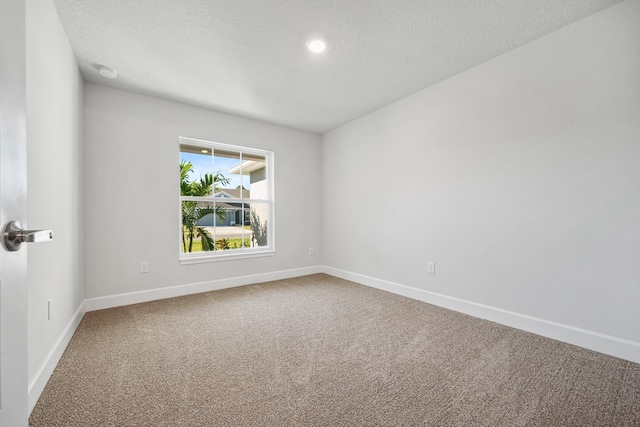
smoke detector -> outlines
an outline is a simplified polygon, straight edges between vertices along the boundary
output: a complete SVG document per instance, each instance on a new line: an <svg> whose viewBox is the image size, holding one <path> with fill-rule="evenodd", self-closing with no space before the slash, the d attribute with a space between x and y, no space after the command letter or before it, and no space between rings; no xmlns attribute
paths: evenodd
<svg viewBox="0 0 640 427"><path fill-rule="evenodd" d="M104 66L100 66L98 70L102 76L106 78L113 79L117 78L117 71L108 67Z"/></svg>

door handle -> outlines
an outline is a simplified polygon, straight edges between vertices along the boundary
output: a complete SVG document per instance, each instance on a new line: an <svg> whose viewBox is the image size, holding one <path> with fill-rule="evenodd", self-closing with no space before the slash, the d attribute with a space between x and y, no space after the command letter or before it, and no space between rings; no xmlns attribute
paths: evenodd
<svg viewBox="0 0 640 427"><path fill-rule="evenodd" d="M20 222L18 221L12 221L6 225L3 231L3 239L5 247L9 251L16 251L20 249L22 243L37 243L49 241L53 239L53 230L24 230Z"/></svg>

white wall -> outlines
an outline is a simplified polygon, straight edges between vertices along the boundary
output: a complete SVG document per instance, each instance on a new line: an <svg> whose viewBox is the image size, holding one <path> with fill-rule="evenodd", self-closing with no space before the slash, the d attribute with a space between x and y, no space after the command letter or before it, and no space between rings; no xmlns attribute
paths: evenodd
<svg viewBox="0 0 640 427"><path fill-rule="evenodd" d="M432 292L640 343L640 1L627 1L408 97L322 136L323 224L324 263L331 268ZM436 261L436 275L426 275L426 261Z"/></svg>
<svg viewBox="0 0 640 427"><path fill-rule="evenodd" d="M49 357L49 353L74 318L84 299L83 240L83 193L81 131L82 111L82 78L52 0L28 0L26 4L27 120L28 186L28 207L27 226L31 228L52 228L55 234L53 241L35 245L28 245L28 362L29 382L32 388ZM53 319L47 321L47 302L50 298L54 301ZM45 381L49 378L46 372L41 380Z"/></svg>
<svg viewBox="0 0 640 427"><path fill-rule="evenodd" d="M320 139L317 135L185 105L86 82L84 89L85 190L86 252L86 298L93 298L250 275L304 268L321 264L321 218ZM186 265L179 264L178 151L178 136L183 136L274 151L275 160L276 256ZM149 261L149 274L140 273L140 261ZM316 248L316 256L308 256L308 246Z"/></svg>

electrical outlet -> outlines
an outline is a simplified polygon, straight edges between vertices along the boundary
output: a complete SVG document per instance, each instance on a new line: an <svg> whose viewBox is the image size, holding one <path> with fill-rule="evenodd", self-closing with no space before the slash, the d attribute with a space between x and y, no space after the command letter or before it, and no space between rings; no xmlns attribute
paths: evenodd
<svg viewBox="0 0 640 427"><path fill-rule="evenodd" d="M144 261L140 263L140 272L143 273L148 273L149 271L149 263L145 261Z"/></svg>
<svg viewBox="0 0 640 427"><path fill-rule="evenodd" d="M52 319L53 301L53 299L51 299L47 301L47 319L50 320Z"/></svg>
<svg viewBox="0 0 640 427"><path fill-rule="evenodd" d="M313 247L309 247L308 254L309 252L309 256L313 256L314 254L314 249Z"/></svg>
<svg viewBox="0 0 640 427"><path fill-rule="evenodd" d="M428 262L427 265L427 272L430 274L435 274L435 262Z"/></svg>

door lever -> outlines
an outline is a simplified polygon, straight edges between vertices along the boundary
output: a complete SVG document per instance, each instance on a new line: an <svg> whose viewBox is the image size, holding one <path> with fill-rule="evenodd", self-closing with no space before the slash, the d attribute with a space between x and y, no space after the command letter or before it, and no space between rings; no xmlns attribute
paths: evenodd
<svg viewBox="0 0 640 427"><path fill-rule="evenodd" d="M24 230L20 222L18 221L12 221L6 225L3 231L3 239L5 247L9 251L16 251L20 249L22 243L37 243L49 241L53 239L53 230Z"/></svg>

